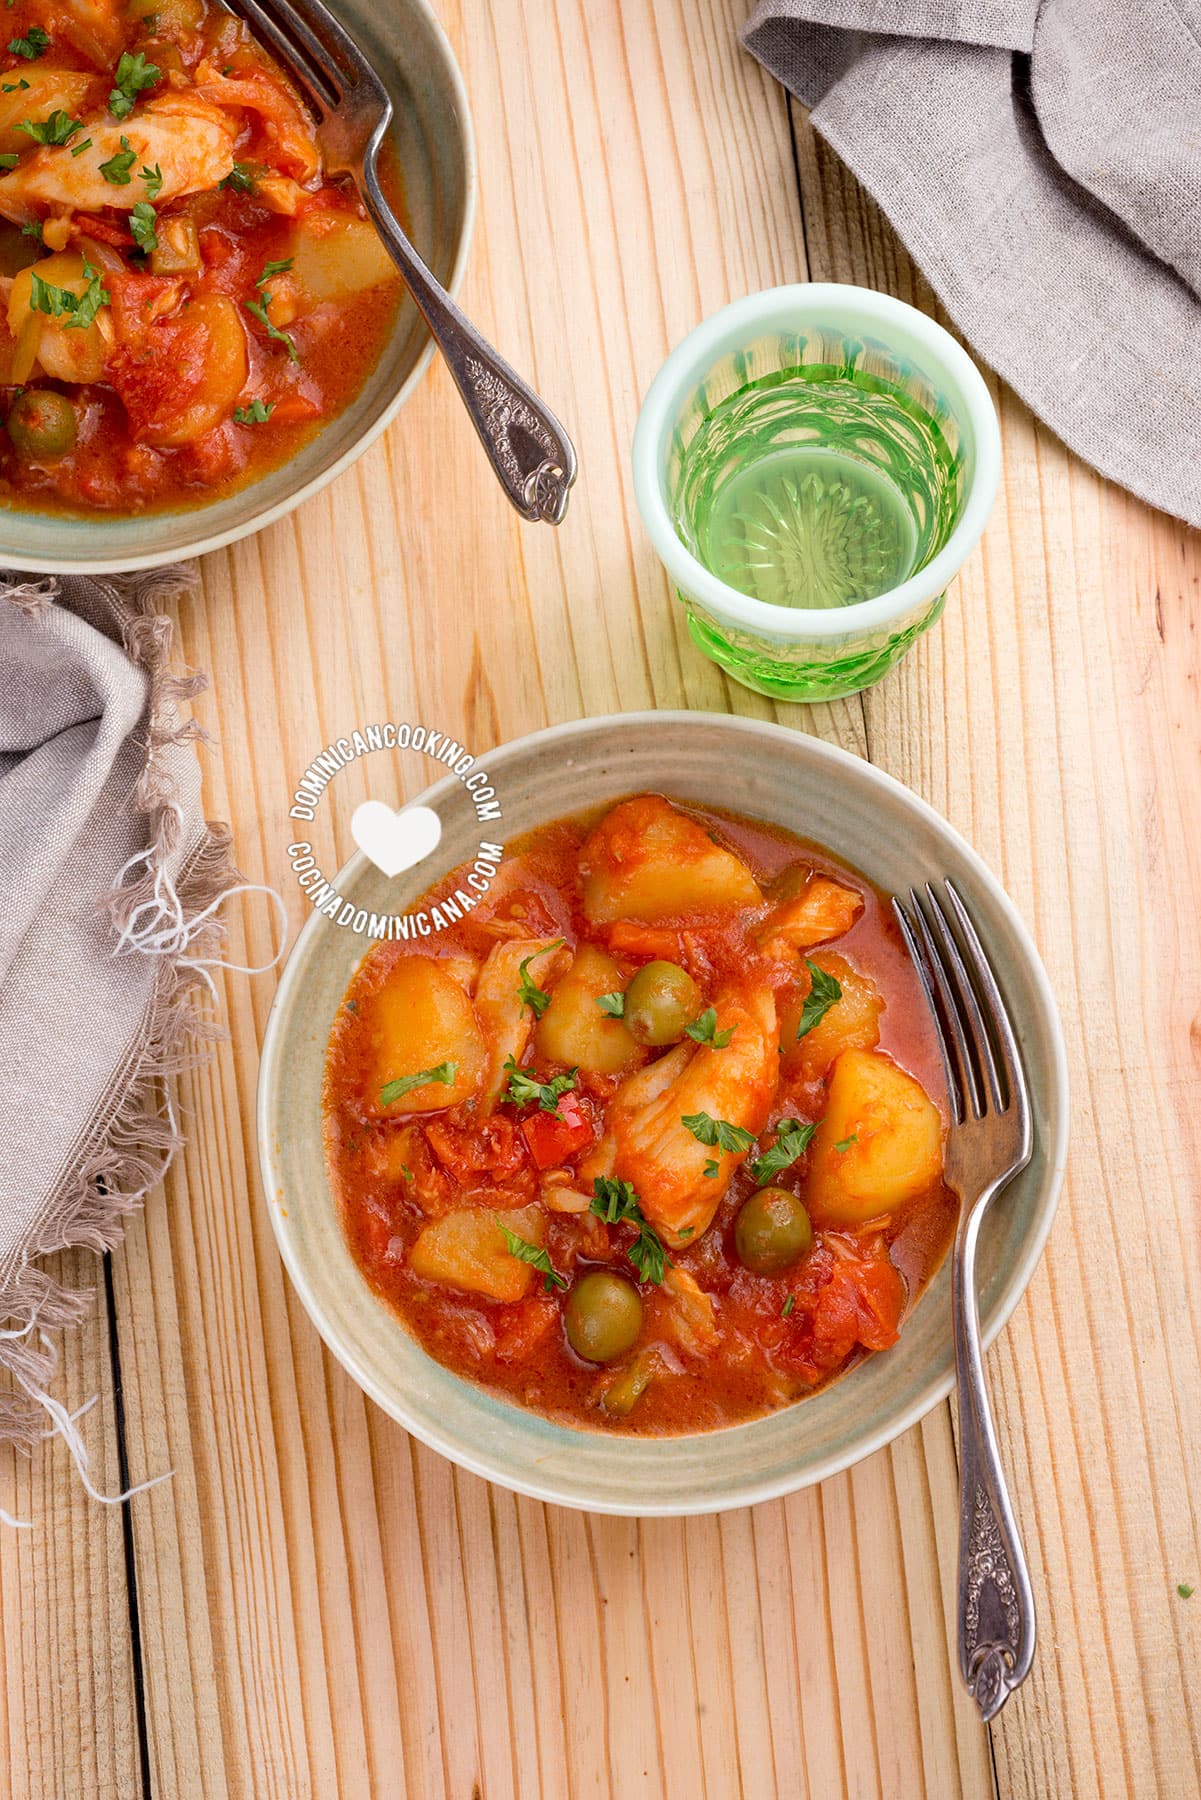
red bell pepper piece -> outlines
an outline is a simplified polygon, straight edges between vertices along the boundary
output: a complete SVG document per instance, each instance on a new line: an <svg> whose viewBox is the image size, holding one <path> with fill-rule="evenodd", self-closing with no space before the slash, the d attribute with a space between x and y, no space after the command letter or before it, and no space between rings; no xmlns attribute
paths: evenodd
<svg viewBox="0 0 1201 1800"><path fill-rule="evenodd" d="M546 1169L560 1164L592 1140L592 1125L576 1095L569 1091L559 1097L556 1114L540 1110L523 1119L521 1128L537 1168Z"/></svg>

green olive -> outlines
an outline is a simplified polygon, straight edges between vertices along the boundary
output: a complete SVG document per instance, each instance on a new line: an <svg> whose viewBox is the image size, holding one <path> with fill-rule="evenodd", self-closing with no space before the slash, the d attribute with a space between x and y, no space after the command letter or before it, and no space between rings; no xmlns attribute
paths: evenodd
<svg viewBox="0 0 1201 1800"><path fill-rule="evenodd" d="M813 1242L813 1230L807 1210L796 1195L780 1187L767 1186L750 1196L739 1211L735 1227L735 1239L738 1256L745 1267L755 1273L769 1275L781 1273L809 1251Z"/></svg>
<svg viewBox="0 0 1201 1800"><path fill-rule="evenodd" d="M76 413L72 402L65 396L48 389L27 389L14 403L8 418L9 435L17 449L30 458L41 460L56 459L68 453L74 446L76 438Z"/></svg>
<svg viewBox="0 0 1201 1800"><path fill-rule="evenodd" d="M641 1045L660 1047L680 1041L688 1024L697 1017L702 1009L702 997L696 982L682 967L666 961L652 961L637 972L626 990L624 1021L631 1034Z"/></svg>
<svg viewBox="0 0 1201 1800"><path fill-rule="evenodd" d="M643 1310L641 1298L632 1284L620 1276L607 1270L592 1270L576 1281L566 1303L564 1319L568 1341L578 1355L588 1361L602 1363L611 1361L625 1353L636 1341L641 1330Z"/></svg>

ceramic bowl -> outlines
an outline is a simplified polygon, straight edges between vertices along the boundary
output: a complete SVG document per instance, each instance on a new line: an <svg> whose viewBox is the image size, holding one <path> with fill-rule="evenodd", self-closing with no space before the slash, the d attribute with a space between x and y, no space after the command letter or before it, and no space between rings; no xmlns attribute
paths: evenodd
<svg viewBox="0 0 1201 1800"><path fill-rule="evenodd" d="M416 306L406 296L392 337L358 397L282 467L209 504L123 516L69 517L13 507L0 509L0 566L67 574L130 571L210 552L275 522L346 469L389 425L430 361L434 348ZM393 0L385 7L368 0L331 0L336 13L364 50L388 88L395 112L390 134L402 173L406 215L412 240L442 284L454 293L461 279L474 220L477 184L473 133L462 79L445 33L426 0Z"/></svg>
<svg viewBox="0 0 1201 1800"><path fill-rule="evenodd" d="M370 1289L345 1244L324 1172L320 1102L325 1046L336 1008L369 941L314 914L293 949L272 1009L262 1053L257 1127L266 1200L281 1252L296 1290L327 1345L365 1391L416 1436L464 1467L516 1491L569 1506L634 1516L713 1512L787 1493L840 1471L898 1436L947 1395L953 1383L949 1265L943 1266L890 1351L871 1357L819 1394L760 1420L701 1435L653 1440L567 1429L498 1398L433 1361ZM995 1337L1015 1307L1040 1255L1053 1216L1065 1163L1068 1111L1065 1051L1055 1001L1037 954L1015 909L984 864L955 831L915 795L873 766L816 739L772 725L721 715L658 713L597 718L538 732L481 758L503 809L503 821L485 829L494 841L639 790L650 790L766 819L817 840L889 891L950 874L970 907L1018 1026L1033 1100L1035 1156L986 1218L980 1253L980 1303L986 1341ZM438 877L476 852L481 830L460 782L451 775L420 797L443 821L442 843L426 864L390 881L360 854L336 877L339 892L369 912L404 911Z"/></svg>

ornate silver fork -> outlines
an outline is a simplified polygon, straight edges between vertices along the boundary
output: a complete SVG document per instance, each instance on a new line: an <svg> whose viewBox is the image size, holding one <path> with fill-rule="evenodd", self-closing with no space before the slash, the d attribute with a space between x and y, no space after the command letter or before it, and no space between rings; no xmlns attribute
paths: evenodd
<svg viewBox="0 0 1201 1800"><path fill-rule="evenodd" d="M1030 1160L1033 1142L1028 1093L1015 1035L996 981L966 908L950 879L938 891L932 884L910 893L908 907L894 896L893 907L935 1020L953 1117L947 1148L946 1181L962 1202L953 1255L952 1302L960 1428L959 1671L985 1722L993 1718L1030 1671L1035 1647L1035 1614L1028 1573L1004 1479L985 1382L975 1284L975 1260L980 1224L989 1202Z"/></svg>
<svg viewBox="0 0 1201 1800"><path fill-rule="evenodd" d="M554 414L484 339L435 279L403 231L379 184L377 154L393 112L389 94L360 49L320 0L231 0L232 6L270 46L303 93L317 120L319 141L329 173L350 175L441 351L506 494L524 518L558 524L564 516L578 465L573 444Z"/></svg>

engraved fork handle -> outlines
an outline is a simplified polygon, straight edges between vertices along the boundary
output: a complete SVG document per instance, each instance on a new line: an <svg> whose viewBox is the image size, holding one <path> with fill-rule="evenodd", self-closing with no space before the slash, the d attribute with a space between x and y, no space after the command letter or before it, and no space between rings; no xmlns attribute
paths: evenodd
<svg viewBox="0 0 1201 1800"><path fill-rule="evenodd" d="M577 460L573 444L554 414L475 329L431 273L403 231L380 187L373 156L369 154L362 169L362 192L370 214L441 351L502 486L513 505L528 520L560 524L568 505L568 491L576 476Z"/></svg>
<svg viewBox="0 0 1201 1800"><path fill-rule="evenodd" d="M1035 1646L1035 1614L1029 1577L1002 1470L985 1382L975 1284L975 1264L979 1225L995 1187L964 1209L954 1247L952 1297L960 1431L959 1657L961 1675L985 1723L993 1718L1030 1671Z"/></svg>

